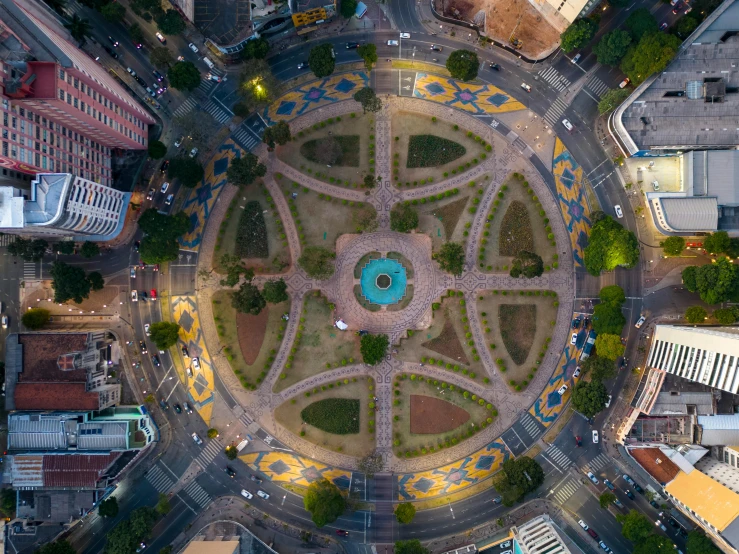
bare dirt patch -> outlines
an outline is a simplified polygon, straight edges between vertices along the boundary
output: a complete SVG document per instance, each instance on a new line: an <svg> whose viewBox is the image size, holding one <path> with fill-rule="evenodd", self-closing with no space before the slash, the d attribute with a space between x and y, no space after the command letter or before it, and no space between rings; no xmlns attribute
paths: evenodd
<svg viewBox="0 0 739 554"><path fill-rule="evenodd" d="M270 307L268 305L257 315L246 314L237 312L236 317L236 324L238 336L238 340L242 355L247 365L251 365L255 362L261 348L266 333Z"/></svg>
<svg viewBox="0 0 739 554"><path fill-rule="evenodd" d="M460 340L455 331L451 321L446 320L443 328L441 332L438 336L431 340L422 344L422 346L439 354L454 360L458 360L462 363L469 364L469 361L466 356Z"/></svg>
<svg viewBox="0 0 739 554"><path fill-rule="evenodd" d="M536 320L537 308L536 304L527 304L519 305L503 304L498 307L499 311L498 316L502 339L506 349L514 362L519 365L525 362L530 352L536 331Z"/></svg>
<svg viewBox="0 0 739 554"><path fill-rule="evenodd" d="M470 414L465 410L445 400L427 396L415 394L410 396L410 429L412 434L435 434L448 432L465 423L470 419Z"/></svg>

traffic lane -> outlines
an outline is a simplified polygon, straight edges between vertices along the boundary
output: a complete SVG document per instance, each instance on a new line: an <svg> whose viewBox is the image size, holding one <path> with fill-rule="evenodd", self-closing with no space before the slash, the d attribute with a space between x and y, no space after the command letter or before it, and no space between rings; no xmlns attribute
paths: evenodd
<svg viewBox="0 0 739 554"><path fill-rule="evenodd" d="M170 499L171 511L162 519L155 526L152 533L152 539L147 542L147 551L158 552L171 544L183 530L195 520L198 514L186 503L177 495Z"/></svg>
<svg viewBox="0 0 739 554"><path fill-rule="evenodd" d="M601 507L597 499L588 492L581 494L575 494L568 499L563 506L578 518L583 520L599 537L605 544L619 554L632 552L633 546L631 542L624 538L621 532L621 526L612 515ZM597 541L593 541L592 545L594 549L598 549Z"/></svg>
<svg viewBox="0 0 739 554"><path fill-rule="evenodd" d="M500 504L493 503L490 491L486 491L471 498L431 510L424 510L417 513L412 523L398 527L399 540L418 538L429 539L447 535L469 529L475 526L504 516L510 509Z"/></svg>
<svg viewBox="0 0 739 554"><path fill-rule="evenodd" d="M393 18L396 24L399 28L401 32L409 32L417 29L422 28L415 11L415 4L414 0L393 0L390 4Z"/></svg>

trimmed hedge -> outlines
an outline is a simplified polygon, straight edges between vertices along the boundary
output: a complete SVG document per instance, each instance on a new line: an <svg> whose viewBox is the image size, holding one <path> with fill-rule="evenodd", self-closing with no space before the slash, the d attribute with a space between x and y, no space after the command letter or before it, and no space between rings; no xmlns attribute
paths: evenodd
<svg viewBox="0 0 739 554"><path fill-rule="evenodd" d="M250 201L246 205L240 217L236 236L235 253L239 258L269 258L269 253L268 242L266 225L263 214L263 210L259 201Z"/></svg>
<svg viewBox="0 0 739 554"><path fill-rule="evenodd" d="M466 154L466 148L457 142L433 135L412 135L409 139L407 162L406 167L411 168L433 167L443 165L457 159Z"/></svg>
<svg viewBox="0 0 739 554"><path fill-rule="evenodd" d="M328 398L314 402L301 411L301 419L306 423L326 432L339 435L346 434L355 434L359 432L360 418L360 399L353 399Z"/></svg>

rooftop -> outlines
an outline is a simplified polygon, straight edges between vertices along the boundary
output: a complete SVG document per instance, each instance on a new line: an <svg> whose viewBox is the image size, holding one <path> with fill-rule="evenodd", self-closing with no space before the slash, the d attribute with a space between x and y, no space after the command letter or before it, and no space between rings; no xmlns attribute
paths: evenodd
<svg viewBox="0 0 739 554"><path fill-rule="evenodd" d="M675 478L681 469L667 456L658 448L633 448L628 451L634 459L658 482L663 485L667 484Z"/></svg>
<svg viewBox="0 0 739 554"><path fill-rule="evenodd" d="M40 451L78 449L79 450L126 450L129 446L129 429L130 421L88 421L87 414L78 412L58 413L13 412L8 417L8 450Z"/></svg>
<svg viewBox="0 0 739 554"><path fill-rule="evenodd" d="M234 554L240 550L240 542L237 535L236 540L209 541L205 540L192 540L181 554Z"/></svg>
<svg viewBox="0 0 739 554"><path fill-rule="evenodd" d="M69 382L84 383L86 379L86 371L84 367L60 370L59 363L59 357L70 353L86 351L88 333L30 333L19 335L18 340L23 347L23 367L18 379L19 383L38 382Z"/></svg>
<svg viewBox="0 0 739 554"><path fill-rule="evenodd" d="M33 225L43 225L53 223L60 215L64 207L64 200L74 177L68 173L58 173L56 174L38 174L36 178L31 184L31 196L24 206L25 223Z"/></svg>
<svg viewBox="0 0 739 554"><path fill-rule="evenodd" d="M20 195L20 190L13 187L3 186L0 189L0 228L8 229L17 228L22 228L24 224L23 215L24 198Z"/></svg>
<svg viewBox="0 0 739 554"><path fill-rule="evenodd" d="M697 422L701 431L698 437L702 445L707 446L719 446L735 444L739 443L739 414L733 414L731 415L699 416Z"/></svg>
<svg viewBox="0 0 739 554"><path fill-rule="evenodd" d="M15 401L15 409L20 410L96 410L100 409L99 392L87 392L85 383L29 383L21 382L16 385L14 397Z"/></svg>
<svg viewBox="0 0 739 554"><path fill-rule="evenodd" d="M647 193L650 208L657 223L661 229L668 233L689 233L715 231L719 229L719 200L715 197L687 197L679 193L675 194L663 193Z"/></svg>
<svg viewBox="0 0 739 554"><path fill-rule="evenodd" d="M664 391L665 387L663 385L663 392L658 393L657 398L652 407L649 415L681 415L685 414L708 415L715 413L715 405L714 394L711 392L680 392Z"/></svg>
<svg viewBox="0 0 739 554"><path fill-rule="evenodd" d="M701 472L702 471L694 470L688 474L682 471L665 487L665 491L675 498L712 526L722 532L739 516L739 495Z"/></svg>
<svg viewBox="0 0 739 554"><path fill-rule="evenodd" d="M120 455L120 453L107 453L103 454L73 454L51 455L15 455L10 457L10 469L13 487L17 489L24 488L46 488L55 489L80 488L91 489L96 488L100 480L107 470Z"/></svg>

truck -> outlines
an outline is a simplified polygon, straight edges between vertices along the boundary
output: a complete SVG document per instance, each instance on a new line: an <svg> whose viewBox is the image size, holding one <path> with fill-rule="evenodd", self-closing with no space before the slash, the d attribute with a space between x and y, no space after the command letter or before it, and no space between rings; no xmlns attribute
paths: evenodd
<svg viewBox="0 0 739 554"><path fill-rule="evenodd" d="M588 337L584 345L580 359L581 361L587 359L590 355L592 351L595 341L597 334L594 330L591 330L588 335Z"/></svg>

